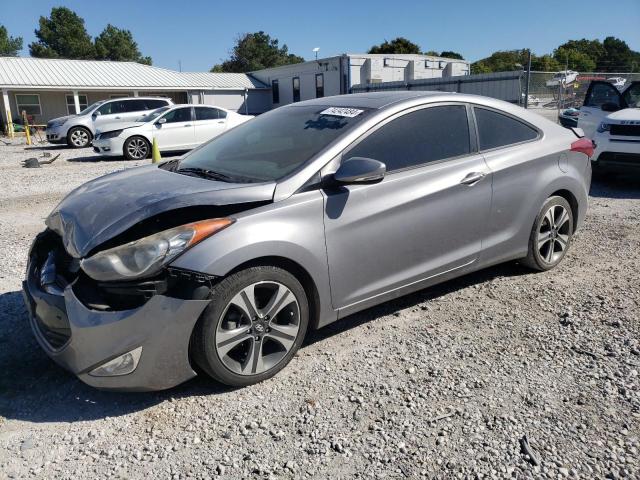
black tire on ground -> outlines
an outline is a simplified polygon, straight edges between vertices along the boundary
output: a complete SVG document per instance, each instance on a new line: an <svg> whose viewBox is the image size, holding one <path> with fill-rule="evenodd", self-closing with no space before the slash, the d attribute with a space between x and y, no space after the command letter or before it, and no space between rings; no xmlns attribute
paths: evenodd
<svg viewBox="0 0 640 480"><path fill-rule="evenodd" d="M305 290L297 278L287 271L275 266L254 266L230 275L214 286L211 292L212 301L203 313L194 330L191 341L191 355L196 364L206 373L214 379L229 386L241 387L257 383L272 377L287 365L300 347L305 337L309 321L309 306ZM252 374L249 370L242 374L232 371L225 363L219 354L215 344L221 345L216 338L218 331L225 326L220 324L228 317L227 307L235 297L248 287L261 282L268 284L273 281L287 288L297 302L296 324L298 328L296 336L290 338L291 346L277 363L261 373ZM246 347L251 352L255 344L252 333L245 343L238 345L240 350ZM263 346L267 345L266 335L261 340ZM282 312L294 316L283 308ZM264 353L261 346L259 354Z"/></svg>
<svg viewBox="0 0 640 480"><path fill-rule="evenodd" d="M521 260L522 264L535 270L544 271L554 268L563 260L570 246L573 234L574 216L572 209L567 200L559 196L552 196L546 200L536 218L532 228L529 240L527 257Z"/></svg>
<svg viewBox="0 0 640 480"><path fill-rule="evenodd" d="M73 127L68 131L67 138L67 144L72 148L84 148L88 147L91 143L93 137L90 131L83 127Z"/></svg>
<svg viewBox="0 0 640 480"><path fill-rule="evenodd" d="M148 140L141 136L132 136L125 141L123 145L123 155L125 159L130 160L141 160L147 158L151 155L151 146Z"/></svg>

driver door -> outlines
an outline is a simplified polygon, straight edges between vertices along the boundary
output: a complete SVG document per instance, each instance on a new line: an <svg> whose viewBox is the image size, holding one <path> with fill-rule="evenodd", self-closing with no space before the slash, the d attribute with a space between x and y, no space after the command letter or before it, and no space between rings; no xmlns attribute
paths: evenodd
<svg viewBox="0 0 640 480"><path fill-rule="evenodd" d="M611 83L602 81L593 81L588 88L583 106L580 109L580 113L578 119L578 127L582 129L588 138L593 138L599 125L613 110L602 110L603 105L610 104L618 109L624 108L624 101L621 94Z"/></svg>
<svg viewBox="0 0 640 480"><path fill-rule="evenodd" d="M154 124L154 134L160 150L180 150L193 148L195 141L195 137L194 124L192 116L192 107L182 107L171 110L159 118Z"/></svg>

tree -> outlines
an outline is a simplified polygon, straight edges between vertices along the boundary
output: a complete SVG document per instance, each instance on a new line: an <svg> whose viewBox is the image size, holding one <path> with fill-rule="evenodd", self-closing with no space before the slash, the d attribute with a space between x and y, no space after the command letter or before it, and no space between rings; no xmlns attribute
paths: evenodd
<svg viewBox="0 0 640 480"><path fill-rule="evenodd" d="M33 57L52 58L90 59L95 57L95 48L85 28L83 19L66 7L53 7L49 18L41 16L39 20L39 28L34 31L38 41L29 45L30 52Z"/></svg>
<svg viewBox="0 0 640 480"><path fill-rule="evenodd" d="M96 59L120 61L133 61L144 64L151 65L152 61L151 57L143 57L136 42L134 41L132 33L128 30L121 29L109 24L94 41Z"/></svg>
<svg viewBox="0 0 640 480"><path fill-rule="evenodd" d="M597 66L598 71L611 72L617 72L632 70L632 65L637 54L637 52L632 51L629 47L627 43L620 39L609 36L611 37L606 37L602 44L605 53L598 59Z"/></svg>
<svg viewBox="0 0 640 480"><path fill-rule="evenodd" d="M588 55L575 49L573 49L562 47L560 47L554 50L553 57L558 63L563 66L567 65L569 69L576 70L580 72L590 72L595 71L596 66L596 62Z"/></svg>
<svg viewBox="0 0 640 480"><path fill-rule="evenodd" d="M449 58L454 59L464 60L464 57L460 54L456 52L452 51L442 51L440 54L441 57Z"/></svg>
<svg viewBox="0 0 640 480"><path fill-rule="evenodd" d="M370 54L420 54L421 52L420 46L403 37L398 37L389 42L386 40L379 45L375 45L370 48L368 52Z"/></svg>
<svg viewBox="0 0 640 480"><path fill-rule="evenodd" d="M570 40L559 46L557 50L567 50L577 52L588 57L593 63L593 67L590 69L583 69L583 71L587 71L595 69L599 60L605 53L604 47L598 39L593 40L583 39L578 40ZM565 63L565 59L556 58L561 64Z"/></svg>
<svg viewBox="0 0 640 480"><path fill-rule="evenodd" d="M547 72L551 71L555 72L564 69L564 64L559 63L552 55L546 54L541 56L533 55L532 53L531 66L531 71L543 71ZM526 65L526 63L522 63L522 65Z"/></svg>
<svg viewBox="0 0 640 480"><path fill-rule="evenodd" d="M230 53L230 58L222 63L214 66L211 70L213 72L231 72L242 73L289 64L300 63L304 61L302 57L289 53L287 45L283 44L281 48L277 39L271 37L263 31L258 32L242 34L237 38L236 45Z"/></svg>
<svg viewBox="0 0 640 480"><path fill-rule="evenodd" d="M2 25L0 25L0 56L17 56L19 51L23 48L23 41L22 37L13 37L9 36L7 29Z"/></svg>
<svg viewBox="0 0 640 480"><path fill-rule="evenodd" d="M499 51L495 52L490 56L473 63L472 68L472 73L486 73L504 71L512 71L521 68L516 65L527 65L528 57L528 52L525 48L521 50L517 50Z"/></svg>

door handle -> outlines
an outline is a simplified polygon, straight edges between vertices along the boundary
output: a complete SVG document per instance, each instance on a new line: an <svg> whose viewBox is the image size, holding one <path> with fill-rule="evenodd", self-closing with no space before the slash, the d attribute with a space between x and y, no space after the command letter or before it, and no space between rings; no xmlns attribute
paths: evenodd
<svg viewBox="0 0 640 480"><path fill-rule="evenodd" d="M116 116L115 119L119 119L122 117Z"/></svg>
<svg viewBox="0 0 640 480"><path fill-rule="evenodd" d="M472 186L484 178L486 174L481 172L471 172L463 178L459 183L471 186Z"/></svg>
<svg viewBox="0 0 640 480"><path fill-rule="evenodd" d="M219 120L221 121L216 122L220 124L224 123L224 120Z"/></svg>
<svg viewBox="0 0 640 480"><path fill-rule="evenodd" d="M184 127L189 127L193 126L190 124L186 124L188 125L184 125Z"/></svg>

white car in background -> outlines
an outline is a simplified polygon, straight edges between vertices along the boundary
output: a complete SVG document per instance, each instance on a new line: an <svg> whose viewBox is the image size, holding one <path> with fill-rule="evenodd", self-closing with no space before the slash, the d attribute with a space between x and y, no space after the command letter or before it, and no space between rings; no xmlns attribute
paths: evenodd
<svg viewBox="0 0 640 480"><path fill-rule="evenodd" d="M122 156L130 160L136 160L143 159L150 155L153 141L155 137L160 151L180 151L189 150L254 117L243 115L218 107L202 105L175 105L157 109L139 118L135 122L110 124L104 125L96 134L93 144L94 152L108 156Z"/></svg>
<svg viewBox="0 0 640 480"><path fill-rule="evenodd" d="M46 138L50 143L59 144L66 144L73 148L83 148L89 146L97 130L101 129L104 125L116 122L131 122L147 112L166 106L174 105L170 99L159 97L132 97L98 101L92 104L77 114L56 118L49 121L46 128Z"/></svg>
<svg viewBox="0 0 640 480"><path fill-rule="evenodd" d="M593 81L588 88L584 103L580 110L577 126L582 129L587 137L592 138L596 145L592 161L594 167L622 169L636 168L640 169L640 81L632 82L621 91L608 81Z"/></svg>
<svg viewBox="0 0 640 480"><path fill-rule="evenodd" d="M560 85L565 86L575 82L579 74L578 72L570 70L564 70L556 73L551 79L546 82L546 87L557 87Z"/></svg>

